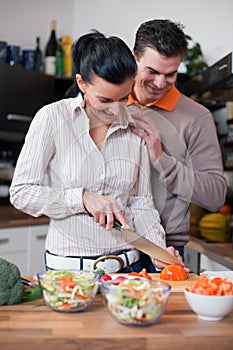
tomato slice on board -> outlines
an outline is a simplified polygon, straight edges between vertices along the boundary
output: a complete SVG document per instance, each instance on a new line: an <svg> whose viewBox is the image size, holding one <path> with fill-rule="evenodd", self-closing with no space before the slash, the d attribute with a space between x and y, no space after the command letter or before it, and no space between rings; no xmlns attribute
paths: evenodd
<svg viewBox="0 0 233 350"><path fill-rule="evenodd" d="M163 269L160 273L160 279L164 280L177 281L182 281L187 279L188 277L188 275L184 269L184 268L181 267L177 265L167 265L167 266L163 268Z"/></svg>
<svg viewBox="0 0 233 350"><path fill-rule="evenodd" d="M139 272L132 272L127 275L132 276L142 277L150 280L153 278L149 275L148 275L145 268L144 268Z"/></svg>

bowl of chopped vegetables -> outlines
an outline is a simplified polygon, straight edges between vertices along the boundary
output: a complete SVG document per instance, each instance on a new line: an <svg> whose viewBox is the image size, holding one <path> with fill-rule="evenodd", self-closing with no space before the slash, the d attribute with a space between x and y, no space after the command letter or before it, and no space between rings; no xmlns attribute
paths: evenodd
<svg viewBox="0 0 233 350"><path fill-rule="evenodd" d="M43 297L46 304L56 311L70 313L79 312L83 311L92 304L95 298L98 288L98 277L95 273L83 271L61 270L48 270L46 273L37 273L38 280L43 292Z"/></svg>
<svg viewBox="0 0 233 350"><path fill-rule="evenodd" d="M222 319L233 310L233 283L230 279L226 278L217 277L210 279L203 274L199 278L195 283L189 286L184 289L184 293L187 301L191 309L197 314L199 318L208 321L218 321Z"/></svg>
<svg viewBox="0 0 233 350"><path fill-rule="evenodd" d="M107 308L113 317L122 324L132 326L144 326L151 325L157 322L163 314L165 310L170 293L171 287L169 284L163 282L151 280L128 278L120 281L116 280L103 281L100 286L100 289L105 301Z"/></svg>

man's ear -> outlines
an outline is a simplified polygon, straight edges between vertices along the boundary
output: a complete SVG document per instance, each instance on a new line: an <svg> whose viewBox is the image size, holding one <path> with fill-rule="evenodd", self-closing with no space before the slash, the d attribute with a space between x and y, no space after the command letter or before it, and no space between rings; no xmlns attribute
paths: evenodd
<svg viewBox="0 0 233 350"><path fill-rule="evenodd" d="M76 74L76 81L78 85L80 90L85 94L86 90L86 85L82 78L83 77L79 74Z"/></svg>
<svg viewBox="0 0 233 350"><path fill-rule="evenodd" d="M133 53L134 58L136 61L137 63L137 57L133 49L132 51L132 55Z"/></svg>

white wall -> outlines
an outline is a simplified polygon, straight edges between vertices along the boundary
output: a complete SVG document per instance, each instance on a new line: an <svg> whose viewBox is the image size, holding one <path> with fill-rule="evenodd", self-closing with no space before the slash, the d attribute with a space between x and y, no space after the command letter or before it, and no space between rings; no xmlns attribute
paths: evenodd
<svg viewBox="0 0 233 350"><path fill-rule="evenodd" d="M66 35L72 35L74 39L94 28L98 29L108 35L117 35L124 39L131 48L133 46L134 36L137 28L143 21L155 18L169 18L173 20L181 22L185 25L185 32L191 36L194 40L200 43L206 59L210 65L228 53L233 50L233 22L232 18L233 10L233 0L195 0L191 1L185 0L76 0L0 0L0 40L5 40L12 44L18 44L23 48L34 48L35 44L35 39L38 34L41 38L41 47L44 49L49 33L49 24L52 19L57 19L57 36Z"/></svg>
<svg viewBox="0 0 233 350"><path fill-rule="evenodd" d="M192 37L196 41L200 43L206 59L210 65L215 62L226 54L233 50L233 22L232 18L233 10L233 0L139 0L84 0L74 2L75 7L74 16L77 20L74 23L74 33L78 36L94 27L103 31L108 34L121 36L132 48L136 31L140 23L153 18L169 18L173 20L178 21L185 25L184 31Z"/></svg>

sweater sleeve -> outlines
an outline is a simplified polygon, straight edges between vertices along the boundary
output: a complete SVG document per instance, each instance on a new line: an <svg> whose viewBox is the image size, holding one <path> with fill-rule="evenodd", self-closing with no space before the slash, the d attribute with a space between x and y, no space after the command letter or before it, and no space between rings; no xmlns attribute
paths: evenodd
<svg viewBox="0 0 233 350"><path fill-rule="evenodd" d="M213 117L209 111L201 118L197 118L191 126L188 132L189 136L186 141L187 151L185 163L164 151L159 160L154 164L154 168L159 172L159 178L166 186L171 193L180 197L183 201L192 203L211 211L217 211L225 201L227 186L226 180L223 173L222 158Z"/></svg>

